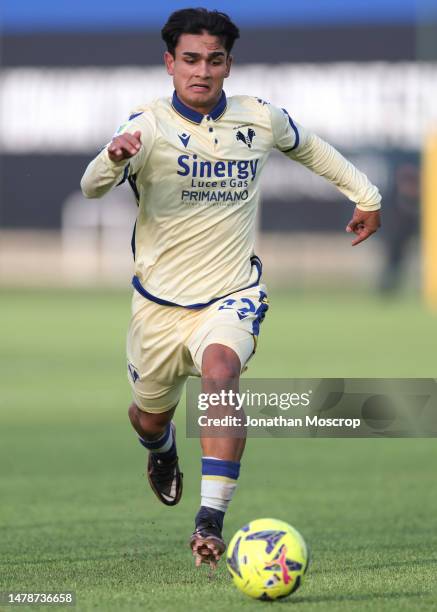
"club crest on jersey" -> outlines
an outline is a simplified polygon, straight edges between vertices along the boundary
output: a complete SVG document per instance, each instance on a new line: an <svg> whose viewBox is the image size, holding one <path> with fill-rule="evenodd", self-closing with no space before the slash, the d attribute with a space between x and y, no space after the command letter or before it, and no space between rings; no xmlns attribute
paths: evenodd
<svg viewBox="0 0 437 612"><path fill-rule="evenodd" d="M236 137L237 141L240 141L247 145L249 149L250 148L252 147L252 143L254 138L256 134L254 130L255 129L249 128L246 134L241 130L237 130Z"/></svg>
<svg viewBox="0 0 437 612"><path fill-rule="evenodd" d="M185 133L184 133L180 135L178 133L179 138L184 146L186 148L190 139L190 135Z"/></svg>

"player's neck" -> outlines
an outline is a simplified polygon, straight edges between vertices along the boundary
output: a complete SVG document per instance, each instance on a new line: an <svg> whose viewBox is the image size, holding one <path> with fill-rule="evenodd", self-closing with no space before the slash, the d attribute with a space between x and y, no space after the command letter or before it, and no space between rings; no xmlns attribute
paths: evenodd
<svg viewBox="0 0 437 612"><path fill-rule="evenodd" d="M207 115L216 107L220 100L222 95L222 89L214 101L204 106L195 106L191 104L187 101L176 91L177 96L182 103L188 108L197 112L204 115Z"/></svg>

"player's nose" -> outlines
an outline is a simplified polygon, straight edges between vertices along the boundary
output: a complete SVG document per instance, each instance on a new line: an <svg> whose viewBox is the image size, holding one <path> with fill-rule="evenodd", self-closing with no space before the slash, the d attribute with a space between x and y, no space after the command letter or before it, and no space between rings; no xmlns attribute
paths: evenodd
<svg viewBox="0 0 437 612"><path fill-rule="evenodd" d="M210 77L210 67L208 62L204 61L201 62L197 62L199 63L195 66L197 67L196 76L203 79L206 79Z"/></svg>

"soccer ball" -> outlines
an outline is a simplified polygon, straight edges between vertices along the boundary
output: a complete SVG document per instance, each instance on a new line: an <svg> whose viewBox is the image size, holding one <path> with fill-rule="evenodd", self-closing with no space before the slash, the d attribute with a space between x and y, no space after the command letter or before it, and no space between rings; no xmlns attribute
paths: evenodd
<svg viewBox="0 0 437 612"><path fill-rule="evenodd" d="M252 521L235 533L228 547L226 562L234 583L242 592L251 597L267 601L285 597L296 591L302 583L309 564L309 554L305 541L298 531L288 524L279 520L266 518Z"/></svg>

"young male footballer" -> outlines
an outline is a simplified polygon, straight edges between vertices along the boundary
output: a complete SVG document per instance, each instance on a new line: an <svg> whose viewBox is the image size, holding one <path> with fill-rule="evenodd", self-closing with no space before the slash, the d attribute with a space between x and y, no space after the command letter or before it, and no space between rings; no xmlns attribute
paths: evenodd
<svg viewBox="0 0 437 612"><path fill-rule="evenodd" d="M128 179L138 202L138 215L132 240L135 268L132 312L127 341L127 368L134 399L128 415L142 445L149 451L147 471L150 485L160 501L168 506L179 503L183 484L177 456L175 429L172 418L188 375L201 376L204 393L236 390L241 372L253 354L261 322L268 307L265 287L261 282L262 264L254 252L255 218L260 192L260 177L271 149L276 149L331 182L357 206L345 231L356 233L352 246L368 238L379 226L380 195L377 188L331 146L293 120L288 112L253 96L240 95L227 98L222 85L231 72L231 49L240 32L225 13L198 8L175 11L161 31L167 47L164 57L167 73L172 76L175 90L171 98L159 98L134 110L115 136L87 168L80 184L87 198L99 198L115 186ZM225 549L222 533L224 516L236 488L245 439L232 437L201 437L202 455L201 502L190 543L197 565L204 562L214 567Z"/></svg>

